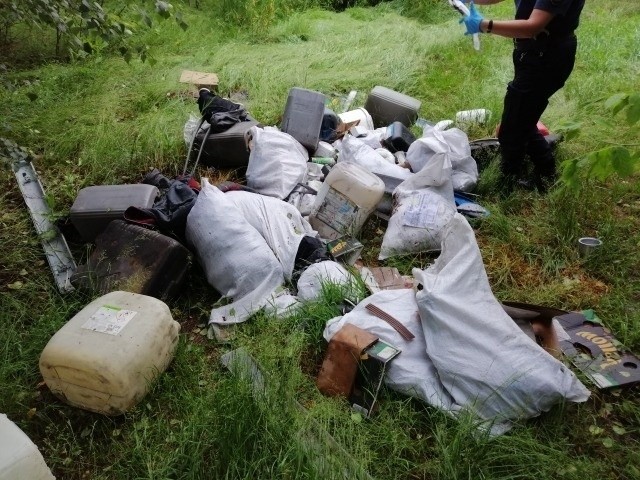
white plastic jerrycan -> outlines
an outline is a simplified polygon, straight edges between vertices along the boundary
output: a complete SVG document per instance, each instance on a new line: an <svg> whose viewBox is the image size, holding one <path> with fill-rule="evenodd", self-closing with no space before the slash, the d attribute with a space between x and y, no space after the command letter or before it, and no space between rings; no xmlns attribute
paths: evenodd
<svg viewBox="0 0 640 480"><path fill-rule="evenodd" d="M0 414L0 480L15 480L19 479L38 480L55 480L55 478L46 464L42 455L35 444L31 441L27 435L4 414Z"/></svg>
<svg viewBox="0 0 640 480"><path fill-rule="evenodd" d="M115 290L91 302L61 328L51 339L40 356L40 370L47 385L55 395L73 406L108 415L116 415L126 412L143 398L155 378L166 369L175 354L180 326L172 317L168 306L160 300L149 296Z"/></svg>
<svg viewBox="0 0 640 480"><path fill-rule="evenodd" d="M317 195L312 212L309 219L310 223L322 238L333 240L345 235L356 236L369 216L374 210L384 194L384 183L379 177L357 164L350 162L339 162L330 171Z"/></svg>

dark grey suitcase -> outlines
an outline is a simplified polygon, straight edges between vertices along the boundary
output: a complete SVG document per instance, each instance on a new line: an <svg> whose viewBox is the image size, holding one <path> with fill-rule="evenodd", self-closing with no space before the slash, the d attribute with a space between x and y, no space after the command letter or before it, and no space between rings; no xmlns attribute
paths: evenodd
<svg viewBox="0 0 640 480"><path fill-rule="evenodd" d="M421 106L421 101L409 96L381 86L375 86L368 96L364 107L372 117L375 128L385 127L396 121L403 123L407 128L414 124L418 117L418 113Z"/></svg>
<svg viewBox="0 0 640 480"><path fill-rule="evenodd" d="M312 153L317 149L325 110L325 104L326 98L324 94L310 90L294 87L289 92L280 129L284 132L292 136L308 150Z"/></svg>
<svg viewBox="0 0 640 480"><path fill-rule="evenodd" d="M90 289L103 294L116 290L120 290L147 295L162 299L173 298L178 294L184 282L189 264L189 251L177 241L158 232L120 220L114 220L96 239L96 246L86 264L79 267L71 280L76 287Z"/></svg>
<svg viewBox="0 0 640 480"><path fill-rule="evenodd" d="M93 241L108 225L113 220L123 218L124 211L131 206L142 208L148 208L152 207L156 198L159 194L158 188L152 185L142 184L130 184L128 185L104 185L87 187L80 190L70 210L70 220L85 241Z"/></svg>

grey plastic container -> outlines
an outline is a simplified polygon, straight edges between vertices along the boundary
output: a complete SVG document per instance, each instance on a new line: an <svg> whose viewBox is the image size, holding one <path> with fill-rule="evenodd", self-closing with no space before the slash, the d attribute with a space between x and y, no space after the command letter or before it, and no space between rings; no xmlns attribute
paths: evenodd
<svg viewBox="0 0 640 480"><path fill-rule="evenodd" d="M129 224L122 220L113 220L108 226L95 240L96 246L86 264L79 266L72 280L73 284L80 288L95 290L102 294L119 290L151 296L164 300L176 297L182 288L189 265L189 251L176 240L160 233L135 224Z"/></svg>
<svg viewBox="0 0 640 480"><path fill-rule="evenodd" d="M111 221L117 219L122 219L124 211L131 206L142 208L148 208L152 207L156 198L159 194L158 188L152 185L142 184L131 184L127 185L107 185L86 187L80 190L70 211L70 220L85 241L93 241L97 235L104 231Z"/></svg>
<svg viewBox="0 0 640 480"><path fill-rule="evenodd" d="M414 124L418 117L418 113L421 106L421 101L409 96L381 86L375 86L369 94L364 107L372 117L375 128L385 127L398 120L407 127L409 127Z"/></svg>
<svg viewBox="0 0 640 480"><path fill-rule="evenodd" d="M316 150L318 145L324 113L326 98L324 94L314 91L295 87L290 89L288 96L280 129L293 137L307 149L312 153Z"/></svg>

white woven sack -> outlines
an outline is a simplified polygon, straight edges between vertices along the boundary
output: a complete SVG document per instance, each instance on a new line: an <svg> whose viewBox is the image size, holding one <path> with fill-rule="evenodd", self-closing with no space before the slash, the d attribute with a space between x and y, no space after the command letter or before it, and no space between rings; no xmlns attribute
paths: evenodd
<svg viewBox="0 0 640 480"><path fill-rule="evenodd" d="M374 149L359 139L351 135L346 135L342 141L341 150L339 157L339 161L347 161L355 163L375 174L403 180L408 178L413 175L409 170L386 160Z"/></svg>
<svg viewBox="0 0 640 480"><path fill-rule="evenodd" d="M306 268L302 273L297 283L298 298L305 301L316 300L321 296L323 285L328 284L333 284L348 287L352 285L355 280L349 271L345 269L342 265L334 261L327 260L313 264Z"/></svg>
<svg viewBox="0 0 640 480"><path fill-rule="evenodd" d="M397 290L384 290L374 294L360 302L352 311L341 317L328 320L323 335L328 342L347 322L370 332L386 342L400 349L402 353L390 362L384 380L389 388L423 400L433 406L451 412L459 410L448 393L444 390L434 366L428 355L423 332L419 320L415 292L411 289L401 289ZM369 302L390 314L406 327L416 337L408 342L388 323L375 316L365 308Z"/></svg>
<svg viewBox="0 0 640 480"><path fill-rule="evenodd" d="M246 221L258 231L265 240L281 264L285 279L289 280L292 274L299 245L305 235L313 236L317 234L294 206L279 199L244 191L232 191L225 194L242 213Z"/></svg>
<svg viewBox="0 0 640 480"><path fill-rule="evenodd" d="M251 139L251 149L246 174L247 186L264 195L284 199L288 196L297 184L305 181L309 156L307 150L296 140L292 136L273 127L262 128L255 126L249 130L248 135Z"/></svg>
<svg viewBox="0 0 640 480"><path fill-rule="evenodd" d="M455 191L468 192L474 189L478 180L477 164L471 155L471 151L467 134L458 128L453 128L446 130L441 130L434 128L424 129L423 136L412 143L407 152L406 158L413 172L419 172L426 166L434 155L444 153L448 155L452 166L452 186Z"/></svg>
<svg viewBox="0 0 640 480"><path fill-rule="evenodd" d="M456 212L455 203L451 181L451 166L448 155L441 153L431 157L429 162L422 170L400 184L393 193L394 205L393 212L384 235L379 256L381 260L392 256L436 250L440 249L441 232Z"/></svg>
<svg viewBox="0 0 640 480"><path fill-rule="evenodd" d="M428 354L438 372L438 376L455 403L473 412L480 420L493 423L492 432L500 433L509 429L511 420L534 417L563 401L584 402L589 396L589 392L568 368L527 336L506 313L492 293L472 228L461 214L457 214L443 233L442 252L434 264L425 270L413 269L413 275L422 289L416 295Z"/></svg>
<svg viewBox="0 0 640 480"><path fill-rule="evenodd" d="M232 304L212 310L210 321L217 323L237 323L245 320L253 313L266 304L271 295L284 281L282 266L261 234L245 219L243 214L225 194L209 183L207 179L203 179L202 188L195 203L188 216L186 228L186 239L194 250L208 281L223 297L232 300Z"/></svg>

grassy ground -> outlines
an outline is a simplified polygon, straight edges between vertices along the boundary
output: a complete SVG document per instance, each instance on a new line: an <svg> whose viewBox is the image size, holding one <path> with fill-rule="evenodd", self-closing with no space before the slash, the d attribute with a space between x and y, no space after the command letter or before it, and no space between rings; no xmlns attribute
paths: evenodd
<svg viewBox="0 0 640 480"><path fill-rule="evenodd" d="M170 307L183 328L176 360L138 407L120 418L108 418L68 407L53 397L41 383L37 357L52 334L91 299L82 293L61 296L56 290L11 171L0 169L0 348L0 408L34 440L59 479L322 478L366 477L361 468L377 478L498 479L640 479L640 407L635 389L595 394L585 405L562 406L538 419L520 423L509 435L492 439L477 434L467 421L455 421L415 400L385 391L380 414L373 421L357 421L344 403L323 397L316 391L313 378L324 347L321 332L325 321L338 313L340 292L328 291L323 302L308 306L298 317L276 320L261 315L241 327L232 345L216 345L198 332L216 295L194 265L185 294ZM408 15L407 2L397 1L338 13L310 10L260 28L221 30L208 11L183 7L189 29L186 33L168 23L144 34L158 63L153 66L106 56L71 64L56 61L47 50L54 37L43 31L21 29L20 41L5 50L7 70L0 73L0 134L30 148L55 212L64 217L79 189L91 184L136 182L153 166L170 176L181 172L185 151L181 128L197 106L185 87L176 82L182 69L218 72L222 93L240 97L251 113L265 124L278 124L290 86L316 89L338 99L355 88L359 107L372 87L381 84L422 99L422 117L440 121L463 109L489 108L494 114L489 125L472 133L474 137L491 136L499 117L503 92L511 73L509 41L498 37L483 35L481 51L475 53L454 16L436 8L420 22ZM623 343L640 353L640 267L638 263L640 191L636 179L588 185L580 195L518 193L502 200L495 193L495 164L484 172L478 189L492 215L475 230L494 292L499 299L538 303L565 309L593 308ZM638 143L619 122L611 122L600 101L615 92L640 89L639 8L635 0L587 2L579 33L580 44L576 70L564 89L554 97L542 120L552 130L573 122L582 122L582 135L560 145L559 158L572 158L612 142ZM262 365L269 384L265 394L257 397L242 375L230 375L220 365L219 356L232 347L245 347ZM576 238L586 235L602 237L605 246L598 256L583 262L576 253ZM381 225L371 221L363 235L368 260L375 261ZM390 261L407 273L411 267L426 267L433 258L427 255ZM511 16L511 3L482 8L493 19ZM325 441L319 430L331 433L338 446ZM78 261L87 253L77 246Z"/></svg>

